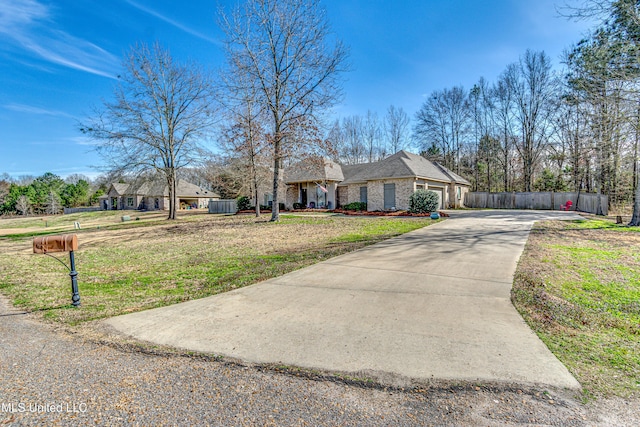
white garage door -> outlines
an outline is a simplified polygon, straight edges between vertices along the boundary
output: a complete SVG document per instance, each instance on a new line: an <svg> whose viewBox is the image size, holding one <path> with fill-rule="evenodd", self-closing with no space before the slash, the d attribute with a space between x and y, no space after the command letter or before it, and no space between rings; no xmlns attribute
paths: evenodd
<svg viewBox="0 0 640 427"><path fill-rule="evenodd" d="M433 187L429 187L428 190L431 191L435 192L438 196L438 209L443 209L444 189L442 188Z"/></svg>

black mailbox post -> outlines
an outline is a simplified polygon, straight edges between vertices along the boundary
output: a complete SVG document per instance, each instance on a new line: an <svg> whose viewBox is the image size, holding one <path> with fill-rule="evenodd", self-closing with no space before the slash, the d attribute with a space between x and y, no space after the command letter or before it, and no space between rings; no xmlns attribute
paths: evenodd
<svg viewBox="0 0 640 427"><path fill-rule="evenodd" d="M80 298L77 280L77 273L75 265L74 251L78 249L78 242L76 234L68 234L70 235L48 236L34 238L33 245L33 252L36 254L47 254L59 252L70 252L70 268L69 266L72 288L72 305L76 307L80 306Z"/></svg>

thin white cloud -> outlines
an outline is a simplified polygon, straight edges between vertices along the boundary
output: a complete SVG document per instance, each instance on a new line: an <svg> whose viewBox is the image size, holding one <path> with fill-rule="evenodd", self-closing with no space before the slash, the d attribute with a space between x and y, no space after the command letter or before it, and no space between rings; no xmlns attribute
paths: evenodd
<svg viewBox="0 0 640 427"><path fill-rule="evenodd" d="M155 11L132 0L125 0L127 3L137 9L155 17L183 31L196 37L209 42L217 45L221 45L220 41L214 38L210 37L184 25Z"/></svg>
<svg viewBox="0 0 640 427"><path fill-rule="evenodd" d="M56 110L52 110L38 107L22 104L10 103L12 104L6 104L3 106L4 108L12 111L33 114L47 115L51 116L64 117L76 119L76 117L72 115L62 111Z"/></svg>
<svg viewBox="0 0 640 427"><path fill-rule="evenodd" d="M118 58L96 45L83 39L74 36L56 28L56 25L47 6L35 0L10 0L8 5L3 4L0 10L0 32L24 49L49 62L93 74L115 79L117 74L119 62Z"/></svg>
<svg viewBox="0 0 640 427"><path fill-rule="evenodd" d="M2 5L0 12L0 32L4 32L9 33L19 29L21 26L28 25L35 21L47 20L49 13L46 6L34 0L24 0L12 1L10 0Z"/></svg>
<svg viewBox="0 0 640 427"><path fill-rule="evenodd" d="M84 146L92 146L90 147L96 146L100 143L90 138L81 136L77 136L79 137L72 137L68 138L68 140L77 145Z"/></svg>

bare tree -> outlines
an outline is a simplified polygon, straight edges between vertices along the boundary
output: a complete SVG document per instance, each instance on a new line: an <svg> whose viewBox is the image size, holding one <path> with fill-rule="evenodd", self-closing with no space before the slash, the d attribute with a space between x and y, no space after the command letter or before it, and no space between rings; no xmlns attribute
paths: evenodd
<svg viewBox="0 0 640 427"><path fill-rule="evenodd" d="M223 85L226 93L222 98L228 119L228 123L224 130L224 136L220 142L221 147L233 156L239 156L245 160L250 178L250 191L254 204L256 217L260 217L260 209L259 190L260 182L259 165L264 157L264 153L268 147L265 127L268 117L265 106L259 102L260 89L257 85L257 81L248 74L242 64L231 63L227 74L223 74ZM227 59L231 61L237 60L238 56L231 56Z"/></svg>
<svg viewBox="0 0 640 427"><path fill-rule="evenodd" d="M335 161L339 163L344 161L344 157L342 153L346 144L346 138L342 127L341 120L338 118L333 121L333 122L327 133L327 140L329 140L331 145L335 151L333 158Z"/></svg>
<svg viewBox="0 0 640 427"><path fill-rule="evenodd" d="M409 142L410 119L408 115L402 107L395 107L394 105L390 105L387 110L384 124L388 142L388 146L392 154L405 148L406 148Z"/></svg>
<svg viewBox="0 0 640 427"><path fill-rule="evenodd" d="M374 159L378 160L381 154L381 144L382 132L380 122L376 113L368 110L362 124L362 137L369 163L374 162Z"/></svg>
<svg viewBox="0 0 640 427"><path fill-rule="evenodd" d="M563 6L558 8L561 15L577 21L595 19L602 23L606 23L612 18L617 19L622 18L627 20L632 26L640 27L640 10L635 0L583 0L578 3L571 3L565 2Z"/></svg>
<svg viewBox="0 0 640 427"><path fill-rule="evenodd" d="M134 47L128 54L123 64L124 72L115 91L115 103L104 102L104 107L85 123L80 125L80 130L98 142L97 151L109 161L113 169L131 171L155 170L165 177L169 190L169 219L176 219L176 199L177 171L199 159L202 152L201 142L207 135L214 124L213 99L209 78L197 64L180 64L174 61L169 52L156 43L151 49L143 43Z"/></svg>
<svg viewBox="0 0 640 427"><path fill-rule="evenodd" d="M496 109L496 134L500 135L499 139L501 144L500 151L501 151L500 162L502 167L503 183L503 191L509 191L509 169L514 133L513 127L514 119L513 106L514 108L514 96L512 90L512 86L508 80L513 73L508 70L499 77L498 81L494 86L492 90L493 97Z"/></svg>
<svg viewBox="0 0 640 427"><path fill-rule="evenodd" d="M58 194L52 190L49 190L45 207L45 211L47 214L54 215L59 214L62 206L60 199Z"/></svg>
<svg viewBox="0 0 640 427"><path fill-rule="evenodd" d="M65 183L70 184L76 184L81 181L84 181L90 184L94 183L93 182L92 179L87 176L83 174L70 174L64 179Z"/></svg>
<svg viewBox="0 0 640 427"><path fill-rule="evenodd" d="M22 195L17 198L15 209L22 215L27 216L29 213L31 206L31 205L27 196L26 195Z"/></svg>
<svg viewBox="0 0 640 427"><path fill-rule="evenodd" d="M363 139L363 125L361 116L357 115L347 117L343 118L342 124L345 137L346 147L347 149L345 153L347 155L348 163L353 164L362 163L366 157L366 150Z"/></svg>
<svg viewBox="0 0 640 427"><path fill-rule="evenodd" d="M451 88L438 91L434 91L416 114L416 123L414 130L417 139L421 141L423 150L435 152L434 148L439 148L444 158L445 166L460 173L460 159L465 136L468 131L470 112L466 92L461 86Z"/></svg>
<svg viewBox="0 0 640 427"><path fill-rule="evenodd" d="M522 133L521 138L516 146L522 161L523 171L524 191L531 191L535 168L544 149L548 136L549 128L554 110L554 103L558 89L558 82L552 73L550 60L544 52L535 52L527 50L516 66L508 68L508 72L514 73L507 77L513 93L517 111L517 119Z"/></svg>
<svg viewBox="0 0 640 427"><path fill-rule="evenodd" d="M226 48L230 66L251 78L251 84L259 89L259 101L270 114L270 143L273 160L273 207L271 221L277 221L279 217L278 199L280 175L284 159L297 142L293 136L299 125L311 126L317 113L336 103L341 94L339 76L346 68L347 51L341 42L332 40L328 23L324 12L315 0L247 0L242 7L236 8L230 17L222 13L221 20L226 36Z"/></svg>
<svg viewBox="0 0 640 427"><path fill-rule="evenodd" d="M331 141L332 146L337 152L336 160L345 164L355 164L367 162L370 163L380 159L384 151L381 147L382 133L378 116L369 110L365 116L355 115L345 117L336 120L329 131L328 139Z"/></svg>
<svg viewBox="0 0 640 427"><path fill-rule="evenodd" d="M260 217L260 202L259 198L260 176L260 166L264 157L263 152L266 146L264 130L262 124L253 112L254 104L248 103L244 112L236 110L229 125L225 129L225 138L221 145L227 151L233 154L240 156L245 166L245 175L247 170L249 171L250 191L255 208L255 213L256 217Z"/></svg>

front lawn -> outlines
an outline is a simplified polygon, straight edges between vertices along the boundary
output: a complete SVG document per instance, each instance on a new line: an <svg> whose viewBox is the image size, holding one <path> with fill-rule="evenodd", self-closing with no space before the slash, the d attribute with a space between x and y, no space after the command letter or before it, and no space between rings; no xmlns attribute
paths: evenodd
<svg viewBox="0 0 640 427"><path fill-rule="evenodd" d="M17 235L0 236L0 292L12 299L14 303L28 310L42 313L44 318L72 325L91 320L162 306L211 295L255 283L437 222L422 218L349 218L333 216L315 217L283 216L279 223L268 222L268 214L258 219L250 215L224 216L201 214L186 217L177 221L133 221L100 229L78 230L79 248L76 254L79 286L82 306L76 310L70 306L70 279L64 267L48 256L32 254L32 237ZM67 263L68 254L56 254Z"/></svg>
<svg viewBox="0 0 640 427"><path fill-rule="evenodd" d="M640 234L638 229L617 225L611 221L598 219L573 222L543 222L535 226L519 263L512 293L514 304L528 323L552 351L569 369L583 386L586 394L628 396L640 396L640 250Z"/></svg>

